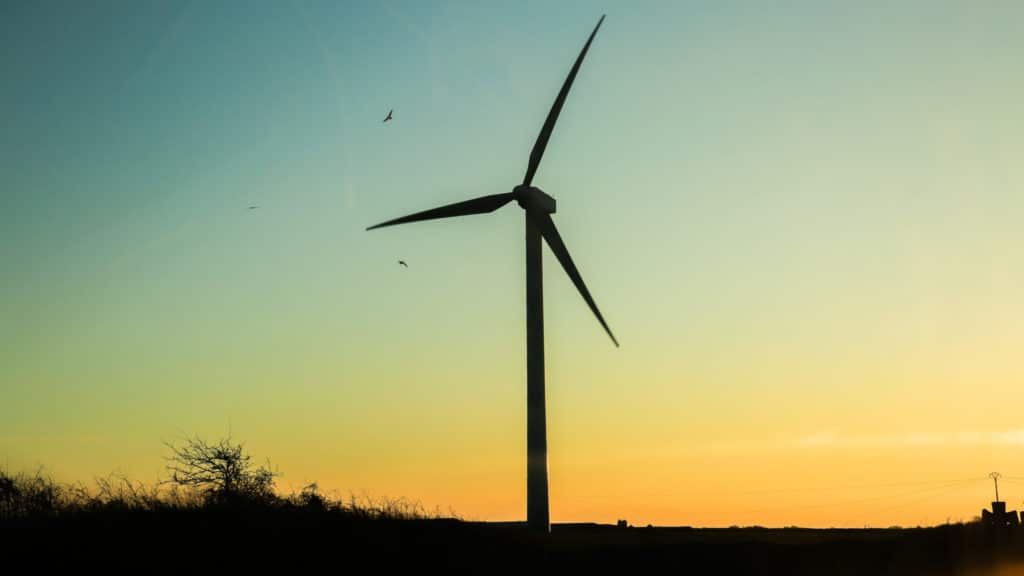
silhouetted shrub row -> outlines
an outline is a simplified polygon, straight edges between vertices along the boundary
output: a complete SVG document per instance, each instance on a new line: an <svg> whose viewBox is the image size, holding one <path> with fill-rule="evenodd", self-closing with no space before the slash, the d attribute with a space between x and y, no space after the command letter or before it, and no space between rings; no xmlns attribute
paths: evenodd
<svg viewBox="0 0 1024 576"><path fill-rule="evenodd" d="M41 469L31 473L13 473L0 468L0 520L55 518L105 512L152 512L189 511L210 509L297 510L329 512L362 519L384 519L407 520L445 517L438 511L428 514L420 504L400 498L378 498L349 496L348 500L323 494L315 482L298 491L283 496L276 491L275 478L279 476L268 464L256 468L241 444L233 443L230 438L211 443L198 438L190 438L181 446L167 444L172 454L168 459L169 479L149 485L115 474L95 480L93 486L76 483L59 483Z"/></svg>
<svg viewBox="0 0 1024 576"><path fill-rule="evenodd" d="M241 446L228 440L210 443L190 438L182 448L171 446L167 480L149 486L118 475L97 479L92 486L59 483L42 471L13 474L0 469L0 557L28 559L36 568L60 573L56 566L63 562L79 572L87 565L133 573L146 572L156 558L162 568L194 572L196 566L238 573L249 566L265 571L272 561L287 567L288 573L326 566L333 571L354 572L366 564L375 573L415 573L441 569L451 573L651 573L831 575L996 574L990 570L1006 566L1024 571L1024 530L993 530L983 523L948 524L931 528L822 530L793 528L634 528L627 525L563 524L553 526L551 534L537 534L518 522L498 523L468 522L423 510L420 505L403 499L341 498L324 495L315 482L285 496L277 492L274 481L278 475L268 464L256 467Z"/></svg>

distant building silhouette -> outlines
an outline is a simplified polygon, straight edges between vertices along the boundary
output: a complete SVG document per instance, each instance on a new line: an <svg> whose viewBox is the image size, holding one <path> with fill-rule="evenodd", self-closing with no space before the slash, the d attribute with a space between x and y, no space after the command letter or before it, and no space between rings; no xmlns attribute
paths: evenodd
<svg viewBox="0 0 1024 576"><path fill-rule="evenodd" d="M1006 510L1006 503L1001 501L993 501L991 504L992 510L982 509L982 520L984 524L994 527L1002 528L1010 526L1015 526L1019 525L1018 512L1013 510L1009 511Z"/></svg>

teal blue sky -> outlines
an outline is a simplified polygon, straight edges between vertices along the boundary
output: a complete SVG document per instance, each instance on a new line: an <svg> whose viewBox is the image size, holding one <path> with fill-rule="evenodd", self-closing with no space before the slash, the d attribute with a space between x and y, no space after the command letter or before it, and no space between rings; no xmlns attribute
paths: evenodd
<svg viewBox="0 0 1024 576"><path fill-rule="evenodd" d="M120 467L143 477L158 473L160 441L187 433L235 433L300 480L326 477L334 487L389 491L499 519L519 510L525 428L522 214L514 206L489 216L366 232L369 224L443 203L509 190L521 180L534 138L576 54L601 13L608 15L573 88L534 183L558 199L556 224L623 348L615 350L549 254L545 258L554 496L583 489L558 482L619 468L719 472L742 464L671 458L696 447L774 438L1010 433L1018 428L1024 373L1017 357L1024 338L1022 184L1024 5L1018 2L105 2L5 2L0 9L0 158L0 459L20 467L44 463L67 477L87 477ZM700 474L687 491L669 476L645 489L668 499L644 513L657 520L730 523L721 509L688 518L679 503L702 493ZM507 477L513 492L483 497L464 487ZM955 459L925 466L937 473L967 464ZM596 505L559 516L615 514ZM467 466L464 476L441 481L449 466Z"/></svg>

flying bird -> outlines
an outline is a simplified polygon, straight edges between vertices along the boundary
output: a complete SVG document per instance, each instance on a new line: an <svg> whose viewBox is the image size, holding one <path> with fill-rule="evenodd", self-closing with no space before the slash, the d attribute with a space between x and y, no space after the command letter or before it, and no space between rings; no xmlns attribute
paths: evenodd
<svg viewBox="0 0 1024 576"><path fill-rule="evenodd" d="M391 111L390 109L386 117L383 121L385 123L392 120L393 118L393 108Z"/></svg>
<svg viewBox="0 0 1024 576"><path fill-rule="evenodd" d="M399 260L398 263L399 264L404 267L408 268L408 267L407 263L403 260Z"/></svg>
<svg viewBox="0 0 1024 576"><path fill-rule="evenodd" d="M247 208L250 210L252 210L260 208L260 206L256 205L251 205Z"/></svg>
<svg viewBox="0 0 1024 576"><path fill-rule="evenodd" d="M551 216L556 212L556 200L532 184L558 117L575 78L603 20L602 16L584 44L551 108L531 150L524 179L509 192L492 194L411 214L370 226L368 230L412 222L490 213L514 201L525 211L526 288L525 293L526 314L527 446L527 523L530 528L546 534L550 532L550 521L548 495L548 466L545 395L542 262L542 243L546 243L579 293L615 346L618 342L599 310L570 255ZM498 298L498 294L487 294L490 299Z"/></svg>

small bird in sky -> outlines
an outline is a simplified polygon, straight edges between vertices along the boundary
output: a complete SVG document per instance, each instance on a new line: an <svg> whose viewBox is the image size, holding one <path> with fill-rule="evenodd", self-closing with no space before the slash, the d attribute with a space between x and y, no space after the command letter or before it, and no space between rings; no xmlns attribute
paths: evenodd
<svg viewBox="0 0 1024 576"><path fill-rule="evenodd" d="M383 121L385 123L392 120L393 118L393 108L391 111L390 109L386 117Z"/></svg>
<svg viewBox="0 0 1024 576"><path fill-rule="evenodd" d="M408 264L403 260L399 260L398 262L400 265L405 267L408 268Z"/></svg>
<svg viewBox="0 0 1024 576"><path fill-rule="evenodd" d="M247 207L249 208L247 209L252 210L260 208L258 205L251 205Z"/></svg>

